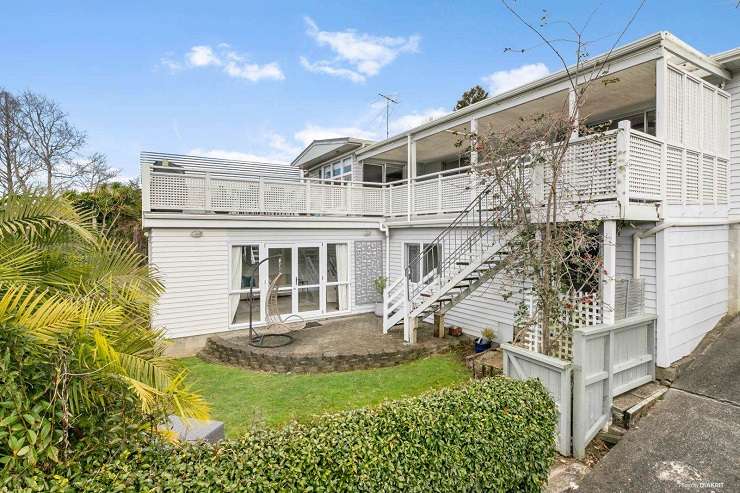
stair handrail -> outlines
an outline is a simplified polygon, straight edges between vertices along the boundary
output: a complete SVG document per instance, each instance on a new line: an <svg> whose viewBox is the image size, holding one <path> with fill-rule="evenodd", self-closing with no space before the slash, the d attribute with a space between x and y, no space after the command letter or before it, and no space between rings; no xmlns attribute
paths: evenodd
<svg viewBox="0 0 740 493"><path fill-rule="evenodd" d="M438 255L444 254L444 262L437 258L437 265L433 266L437 273L432 282L440 277L444 278L452 262L456 262L461 256L462 252L471 252L474 245L480 241L491 230L491 226L495 224L502 224L512 218L514 214L513 201L501 199L503 194L495 193L498 183L491 180L476 196L463 211L458 214L453 221L419 252L408 264L405 269L404 275L407 280L407 296L409 300L413 299L427 287L431 282L423 282L428 277L423 274L424 260L428 254L431 254L436 246ZM461 227L473 227L473 232L462 238L462 242L456 245L454 249L448 252L442 249L444 240ZM420 271L420 280L416 283L412 283L412 266L418 264ZM472 213L477 212L477 219L472 225L466 225L462 222ZM483 207L484 198L487 202L492 198L493 202Z"/></svg>

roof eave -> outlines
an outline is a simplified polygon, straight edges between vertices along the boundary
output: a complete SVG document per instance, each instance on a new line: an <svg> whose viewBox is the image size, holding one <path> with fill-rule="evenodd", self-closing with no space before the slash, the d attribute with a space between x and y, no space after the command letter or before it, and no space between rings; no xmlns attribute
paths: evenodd
<svg viewBox="0 0 740 493"><path fill-rule="evenodd" d="M413 128L367 147L362 152L370 152L377 148L405 139L409 136L459 118L477 111L490 105L494 105L532 90L558 82L565 78L576 67L572 65L567 68L542 78L506 92L473 104L432 121ZM669 33L662 31L639 39L607 53L602 54L584 63L581 69L587 69L597 65L607 56L616 59L647 48L651 46L663 43Z"/></svg>

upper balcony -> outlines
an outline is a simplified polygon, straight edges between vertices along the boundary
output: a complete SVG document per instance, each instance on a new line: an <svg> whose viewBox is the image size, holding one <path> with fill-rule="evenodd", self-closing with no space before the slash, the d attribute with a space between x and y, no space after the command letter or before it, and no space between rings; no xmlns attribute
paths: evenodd
<svg viewBox="0 0 740 493"><path fill-rule="evenodd" d="M485 177L472 172L469 166L386 183L351 182L301 178L297 175L280 177L256 177L252 171L189 165L166 165L142 162L143 208L146 213L226 214L246 216L364 216L400 219L459 212L465 208L485 185ZM602 210L610 217L641 219L628 212L637 208L653 210L664 201L700 200L704 203L721 204L727 201L727 160L708 153L699 153L681 146L669 145L656 137L630 128L629 121L623 121L618 128L597 136L576 138L571 141L563 168L562 181L572 199L613 206ZM532 187L544 187L544 183L533 174Z"/></svg>
<svg viewBox="0 0 740 493"><path fill-rule="evenodd" d="M385 218L388 222L434 220L463 210L484 186L484 178L465 165L461 158L460 135L505 129L528 115L562 111L571 103L572 89L562 75L555 74L535 84L492 98L358 151L352 161L359 171L347 173L346 181L303 177L297 169L198 165L196 158L188 158L166 167L142 154L142 198L145 217L179 214L203 218L231 216L248 217L267 216ZM662 218L716 216L727 215L729 134L729 95L685 64L679 66L679 55L668 56L659 46L650 45L637 55L615 60L605 81L598 80L589 90L587 101L579 111L582 124L608 124L613 129L597 136L572 138L560 181L568 188L570 200L595 202L594 218L656 221ZM371 166L380 182L355 181ZM533 194L546 183L540 173L532 173Z"/></svg>

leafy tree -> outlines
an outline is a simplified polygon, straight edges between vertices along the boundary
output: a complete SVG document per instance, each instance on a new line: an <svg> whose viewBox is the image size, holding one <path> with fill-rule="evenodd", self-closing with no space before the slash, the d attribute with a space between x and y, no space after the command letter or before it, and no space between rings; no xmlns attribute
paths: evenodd
<svg viewBox="0 0 740 493"><path fill-rule="evenodd" d="M185 382L186 373L163 354L166 342L161 331L150 328L150 309L163 289L156 273L130 243L105 237L91 225L90 213L80 213L66 197L35 193L23 195L10 195L0 199L0 372L3 376L0 389L0 490L5 476L22 474L32 468L48 469L53 463L96 451L105 450L161 422L167 413L204 418L208 407L200 396L190 391Z"/></svg>
<svg viewBox="0 0 740 493"><path fill-rule="evenodd" d="M485 99L489 97L488 92L479 85L476 85L471 88L463 93L462 97L458 100L453 110L458 110L470 105L476 103Z"/></svg>
<svg viewBox="0 0 740 493"><path fill-rule="evenodd" d="M80 192L70 191L65 194L80 209L91 213L93 222L106 236L120 240L134 243L139 251L144 254L146 253L146 241L142 234L141 219L141 190L135 180L125 184L118 182L100 185L93 190Z"/></svg>

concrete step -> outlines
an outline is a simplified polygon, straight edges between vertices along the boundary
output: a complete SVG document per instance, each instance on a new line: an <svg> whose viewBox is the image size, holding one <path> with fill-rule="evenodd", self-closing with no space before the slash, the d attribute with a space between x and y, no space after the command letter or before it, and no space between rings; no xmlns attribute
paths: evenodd
<svg viewBox="0 0 740 493"><path fill-rule="evenodd" d="M660 397L669 389L655 382L651 382L618 396L613 399L612 410L613 424L628 429L634 427L642 416L644 416Z"/></svg>

